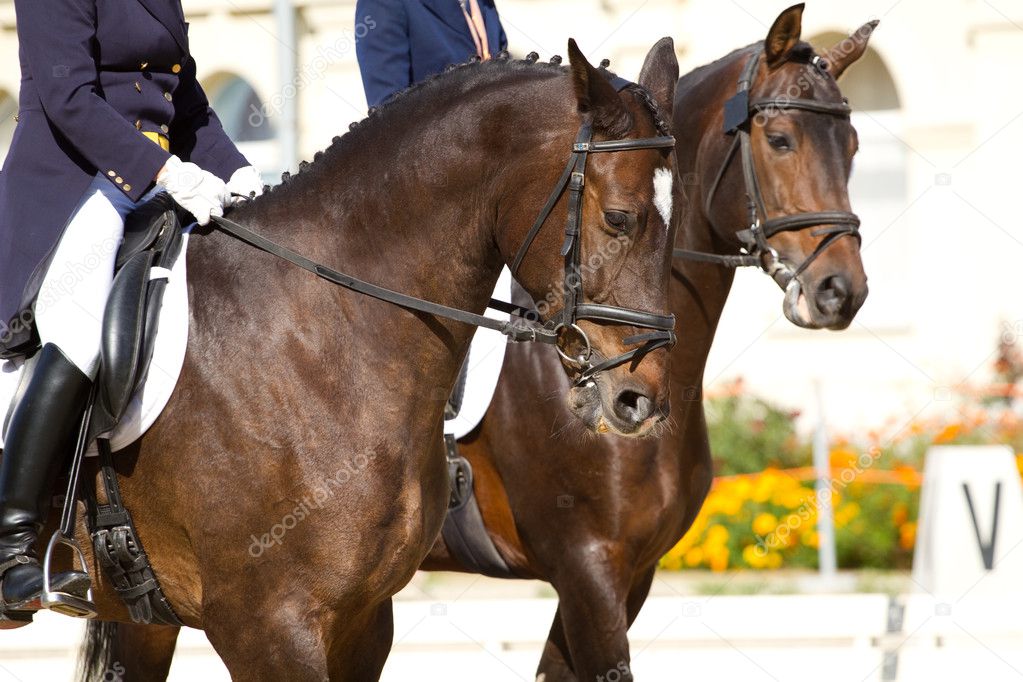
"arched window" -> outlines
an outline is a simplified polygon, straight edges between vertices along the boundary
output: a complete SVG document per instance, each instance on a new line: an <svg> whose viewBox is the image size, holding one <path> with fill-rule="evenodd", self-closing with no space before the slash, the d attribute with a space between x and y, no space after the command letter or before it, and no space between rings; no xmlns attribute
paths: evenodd
<svg viewBox="0 0 1023 682"><path fill-rule="evenodd" d="M15 98L6 92L0 90L0 164L5 159L9 150L14 134L15 128L17 123L15 119L18 111L18 107Z"/></svg>
<svg viewBox="0 0 1023 682"><path fill-rule="evenodd" d="M234 74L222 73L209 78L205 87L212 107L220 119L228 135L237 143L260 142L274 139L275 133L271 113L249 82L243 78Z"/></svg>
<svg viewBox="0 0 1023 682"><path fill-rule="evenodd" d="M855 159L849 190L852 209L862 218L863 247L862 256L870 282L870 297L856 320L874 331L902 329L905 325L905 312L911 274L905 266L904 257L911 247L911 232L898 224L904 219L908 202L908 169L910 150L905 140L901 103L895 81L880 54L869 46L860 59L848 68L839 81L843 95L847 97L853 109L851 120L857 131L860 149ZM808 40L819 52L832 47L846 38L845 34L828 32Z"/></svg>
<svg viewBox="0 0 1023 682"><path fill-rule="evenodd" d="M264 174L264 181L274 183L279 176L280 161L276 135L275 117L277 112L260 98L254 87L245 79L233 73L220 72L204 80L203 85L212 107L219 117L228 136L238 145L239 149L254 166Z"/></svg>

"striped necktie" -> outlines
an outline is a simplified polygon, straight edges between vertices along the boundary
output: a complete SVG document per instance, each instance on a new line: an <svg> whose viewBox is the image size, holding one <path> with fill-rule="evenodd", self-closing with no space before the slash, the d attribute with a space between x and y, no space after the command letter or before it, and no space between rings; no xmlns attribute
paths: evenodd
<svg viewBox="0 0 1023 682"><path fill-rule="evenodd" d="M479 5L477 0L459 0L461 8L465 17L469 30L474 42L478 56L484 61L491 59L485 25Z"/></svg>

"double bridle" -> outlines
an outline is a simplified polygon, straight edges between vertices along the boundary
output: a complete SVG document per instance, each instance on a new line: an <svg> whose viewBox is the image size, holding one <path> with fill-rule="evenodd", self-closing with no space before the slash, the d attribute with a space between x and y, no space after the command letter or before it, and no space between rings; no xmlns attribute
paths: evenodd
<svg viewBox="0 0 1023 682"><path fill-rule="evenodd" d="M536 237L567 188L569 194L565 238L559 253L564 258L563 305L559 312L539 325L542 315L534 308L529 309L492 298L487 307L516 316L523 320L500 320L392 291L319 264L264 237L227 218L212 217L216 228L256 248L288 261L336 285L406 308L501 332L512 341L553 344L562 358L578 370L576 385L588 382L600 372L631 362L637 362L651 351L675 344L675 317L631 308L584 302L582 279L581 234L586 163L589 154L665 148L674 148L675 140L670 136L592 142L592 125L585 121L581 126L564 170L516 254L511 269L514 275ZM627 345L642 344L635 348L612 358L595 362L593 349L586 334L577 324L581 320L633 326L651 331L627 337L622 341ZM624 79L608 76L618 92L632 84ZM579 352L566 350L569 346L582 348Z"/></svg>
<svg viewBox="0 0 1023 682"><path fill-rule="evenodd" d="M674 257L719 264L728 267L758 266L785 288L797 281L797 277L836 240L847 234L860 240L859 231L860 219L856 214L840 210L798 213L769 218L756 173L750 135L751 118L756 114L792 110L798 110L847 119L852 111L847 102L825 102L817 100L781 97L750 100L750 92L759 62L759 52L749 58L738 82L737 93L724 104L724 133L733 136L733 142L707 194L703 208L708 220L716 192L738 149L741 158L748 213L748 228L736 232L745 252L737 255L724 255L680 249L674 249ZM816 227L811 234L825 237L801 263L795 267L782 258L766 240L781 232L801 230ZM821 73L826 68L820 57L815 57L811 65Z"/></svg>

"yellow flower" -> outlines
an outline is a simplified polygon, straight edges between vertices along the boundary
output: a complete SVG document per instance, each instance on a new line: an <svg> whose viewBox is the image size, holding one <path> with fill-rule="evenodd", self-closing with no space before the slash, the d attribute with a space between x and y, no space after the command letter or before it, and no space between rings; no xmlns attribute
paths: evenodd
<svg viewBox="0 0 1023 682"><path fill-rule="evenodd" d="M778 522L777 518L773 514L767 513L760 513L754 520L752 526L753 532L759 536L765 536L770 534L777 528Z"/></svg>
<svg viewBox="0 0 1023 682"><path fill-rule="evenodd" d="M767 565L767 559L769 552L763 548L753 544L745 546L742 552L743 559L747 565L756 569L765 568Z"/></svg>
<svg viewBox="0 0 1023 682"><path fill-rule="evenodd" d="M708 550L709 558L709 564L712 571L719 572L723 571L728 568L729 558L729 553L727 548L722 545L717 545L712 550Z"/></svg>
<svg viewBox="0 0 1023 682"><path fill-rule="evenodd" d="M756 502L761 503L765 502L769 500L773 491L779 482L779 475L774 469L768 468L756 479L751 494L751 499Z"/></svg>
<svg viewBox="0 0 1023 682"><path fill-rule="evenodd" d="M709 546L716 547L723 547L727 541L729 536L729 532L727 528L719 524L715 524L707 530L705 543Z"/></svg>
<svg viewBox="0 0 1023 682"><path fill-rule="evenodd" d="M684 553L684 560L687 566L691 567L695 567L701 564L704 559L704 552L702 548L698 547L695 547Z"/></svg>
<svg viewBox="0 0 1023 682"><path fill-rule="evenodd" d="M834 517L836 527L841 528L845 526L860 513L860 506L855 502L849 502L838 507L835 512Z"/></svg>

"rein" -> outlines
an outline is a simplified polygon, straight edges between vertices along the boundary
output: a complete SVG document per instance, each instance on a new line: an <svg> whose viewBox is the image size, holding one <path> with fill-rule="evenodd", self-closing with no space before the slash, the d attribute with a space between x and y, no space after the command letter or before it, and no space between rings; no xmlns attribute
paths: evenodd
<svg viewBox="0 0 1023 682"><path fill-rule="evenodd" d="M733 136L733 142L711 186L704 204L704 212L708 219L716 192L733 158L738 153L741 159L747 203L749 227L736 233L746 253L725 255L675 248L672 254L677 258L716 264L726 267L758 266L785 288L799 276L828 247L842 236L849 235L859 240L860 219L856 214L845 211L805 212L769 218L755 169L750 133L750 120L755 114L776 111L797 110L848 119L852 110L846 102L825 102L811 99L769 98L750 101L750 94L760 57L758 52L749 58L739 79L737 93L724 104L724 133ZM766 241L780 232L801 230L816 227L810 234L824 237L812 253L797 266L790 265ZM819 57L812 64L820 70ZM769 265L764 257L769 254L771 258Z"/></svg>
<svg viewBox="0 0 1023 682"><path fill-rule="evenodd" d="M586 160L590 153L607 153L647 149L674 148L675 140L670 136L592 142L592 126L586 121L580 128L566 167L520 247L511 266L513 276L566 188L569 192L568 216L560 254L564 259L564 305L560 311L541 325L496 319L394 291L365 281L315 262L298 253L272 241L225 217L211 217L216 229L262 251L287 261L335 285L405 308L500 332L514 342L538 342L554 345L563 360L579 369L576 385L584 384L601 372L631 362L637 362L650 351L675 344L675 317L636 309L584 302L581 261L581 229ZM635 348L612 358L594 363L592 346L584 331L576 324L580 320L635 326L650 331L630 336L622 340L627 345L642 344ZM491 298L488 306L533 323L541 318L538 311ZM572 344L582 346L582 352L567 352L569 334L576 336Z"/></svg>

